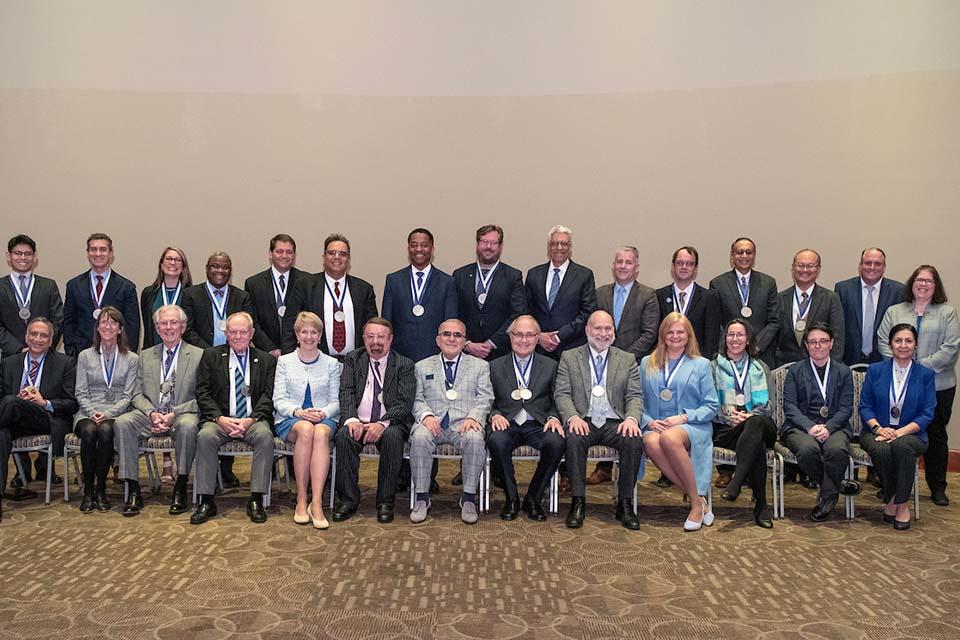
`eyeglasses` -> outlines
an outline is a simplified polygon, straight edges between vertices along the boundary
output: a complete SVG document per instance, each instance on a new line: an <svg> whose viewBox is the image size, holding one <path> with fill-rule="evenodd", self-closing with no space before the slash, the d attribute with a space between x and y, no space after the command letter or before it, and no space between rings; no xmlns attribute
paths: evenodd
<svg viewBox="0 0 960 640"><path fill-rule="evenodd" d="M551 248L565 248L571 245L571 241L552 241L548 243Z"/></svg>
<svg viewBox="0 0 960 640"><path fill-rule="evenodd" d="M736 250L734 251L734 255L741 256L751 256L755 254L755 251L751 249L742 249L740 250Z"/></svg>
<svg viewBox="0 0 960 640"><path fill-rule="evenodd" d="M329 257L333 258L337 257L340 258L344 258L349 257L350 253L346 251L334 250L329 250L324 253Z"/></svg>
<svg viewBox="0 0 960 640"><path fill-rule="evenodd" d="M818 264L803 264L795 263L794 268L799 271L810 271L818 269L821 266Z"/></svg>
<svg viewBox="0 0 960 640"><path fill-rule="evenodd" d="M833 340L829 338L824 339L808 339L805 343L809 346L816 347L828 346Z"/></svg>
<svg viewBox="0 0 960 640"><path fill-rule="evenodd" d="M916 283L921 284L931 285L935 283L935 279L923 278L919 278L919 277L914 279L915 284Z"/></svg>
<svg viewBox="0 0 960 640"><path fill-rule="evenodd" d="M458 332L444 331L440 332L440 336L444 338L450 338L461 339L465 337L464 333Z"/></svg>
<svg viewBox="0 0 960 640"><path fill-rule="evenodd" d="M536 339L539 334L532 332L523 333L517 332L512 332L511 335L517 339L528 340Z"/></svg>
<svg viewBox="0 0 960 640"><path fill-rule="evenodd" d="M173 264L178 264L183 262L183 261L180 257L176 256L165 256L162 261Z"/></svg>
<svg viewBox="0 0 960 640"><path fill-rule="evenodd" d="M11 255L15 257L30 257L34 256L34 251L11 251Z"/></svg>
<svg viewBox="0 0 960 640"><path fill-rule="evenodd" d="M679 267L687 267L691 268L696 266L697 262L691 261L675 260L673 264Z"/></svg>
<svg viewBox="0 0 960 640"><path fill-rule="evenodd" d="M244 337L250 335L251 330L246 328L244 329L239 329L229 330L225 333L230 337Z"/></svg>
<svg viewBox="0 0 960 640"><path fill-rule="evenodd" d="M736 339L743 339L747 337L747 334L743 332L738 332L736 333L727 333L726 336L727 338Z"/></svg>

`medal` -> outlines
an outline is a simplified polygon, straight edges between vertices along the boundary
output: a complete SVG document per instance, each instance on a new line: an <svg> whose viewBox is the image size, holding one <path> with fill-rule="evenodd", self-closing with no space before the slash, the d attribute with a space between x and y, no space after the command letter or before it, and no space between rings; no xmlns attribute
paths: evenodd
<svg viewBox="0 0 960 640"><path fill-rule="evenodd" d="M411 265L411 271L410 278L412 299L414 303L412 310L413 315L417 317L423 316L425 311L421 301L430 276L429 274L421 280L419 288L414 281L414 269Z"/></svg>
<svg viewBox="0 0 960 640"><path fill-rule="evenodd" d="M492 267L488 269L486 277L483 277L483 271L478 260L476 273L477 283L481 291L477 296L478 304L482 306L486 301L490 281L496 269L499 265L499 261Z"/></svg>
<svg viewBox="0 0 960 640"><path fill-rule="evenodd" d="M895 370L893 372L890 389L890 417L895 420L899 420L902 413L902 408L910 372L912 365L912 361L907 367L898 385L898 377Z"/></svg>
<svg viewBox="0 0 960 640"><path fill-rule="evenodd" d="M511 398L515 401L520 401L521 399L521 391L520 389L516 389L511 392Z"/></svg>
<svg viewBox="0 0 960 640"><path fill-rule="evenodd" d="M673 393L669 388L679 369L685 358L684 354L677 362L672 371L668 372L669 362L664 363L663 376L663 388L660 393L661 400L670 401L673 397Z"/></svg>
<svg viewBox="0 0 960 640"><path fill-rule="evenodd" d="M745 395L741 393L742 394L737 394L734 399L735 405L738 406L744 406L745 404Z"/></svg>
<svg viewBox="0 0 960 640"><path fill-rule="evenodd" d="M227 327L227 323L226 320L220 320L217 325L219 331L221 332L225 332Z"/></svg>
<svg viewBox="0 0 960 640"><path fill-rule="evenodd" d="M807 298L806 303L806 309L801 302L798 290L795 288L794 296L797 313L795 324L795 330L801 332L806 331L807 324L805 317L809 311L812 300L812 295Z"/></svg>
<svg viewBox="0 0 960 640"><path fill-rule="evenodd" d="M278 316L282 317L284 316L286 311L286 305L282 305L277 308L277 310Z"/></svg>
<svg viewBox="0 0 960 640"><path fill-rule="evenodd" d="M337 322L344 322L345 320L345 315L344 311L340 310L339 310L334 313L334 320Z"/></svg>
<svg viewBox="0 0 960 640"><path fill-rule="evenodd" d="M892 406L890 409L890 416L895 419L899 419L901 415L901 411L900 407L896 406Z"/></svg>
<svg viewBox="0 0 960 640"><path fill-rule="evenodd" d="M819 416L823 418L827 418L829 414L829 410L827 406L821 406L819 410Z"/></svg>
<svg viewBox="0 0 960 640"><path fill-rule="evenodd" d="M331 287L326 275L324 275L324 283L326 290L330 297L332 303L333 317L335 322L345 322L344 302L348 288L346 280L344 278L344 285L339 298L338 299Z"/></svg>
<svg viewBox="0 0 960 640"><path fill-rule="evenodd" d="M827 386L829 378L830 368L830 361L828 358L825 367L824 377L822 383L817 372L815 365L811 357L809 361L819 391L825 405L819 408L819 414L822 418L826 418L829 414L827 394Z"/></svg>
<svg viewBox="0 0 960 640"><path fill-rule="evenodd" d="M414 316L419 317L423 316L425 312L424 308L421 304L417 304L412 307L412 312Z"/></svg>
<svg viewBox="0 0 960 640"><path fill-rule="evenodd" d="M164 381L160 386L160 390L161 394L169 394L173 389L173 383L170 381Z"/></svg>
<svg viewBox="0 0 960 640"><path fill-rule="evenodd" d="M745 318L749 318L751 317L753 313L751 308L745 305L741 308L740 312L742 317Z"/></svg>
<svg viewBox="0 0 960 640"><path fill-rule="evenodd" d="M660 398L665 401L669 401L672 399L673 395L670 389L666 389L661 390L660 394Z"/></svg>
<svg viewBox="0 0 960 640"><path fill-rule="evenodd" d="M483 305L485 302L487 298L487 294L486 293L482 293L478 295L477 299L479 304Z"/></svg>
<svg viewBox="0 0 960 640"><path fill-rule="evenodd" d="M795 324L795 328L797 331L801 331L801 332L806 330L806 321L802 319L798 319Z"/></svg>
<svg viewBox="0 0 960 640"><path fill-rule="evenodd" d="M382 390L377 396L377 400L382 406L383 402L383 395Z"/></svg>
<svg viewBox="0 0 960 640"><path fill-rule="evenodd" d="M29 308L24 307L20 309L18 313L19 317L23 320L28 320L30 317L30 313L31 313Z"/></svg>
<svg viewBox="0 0 960 640"><path fill-rule="evenodd" d="M105 393L105 401L109 403L114 403L117 399L117 392L109 388Z"/></svg>
<svg viewBox="0 0 960 640"><path fill-rule="evenodd" d="M110 278L109 271L108 274L102 278L102 289L100 294L98 297L91 281L89 284L91 296L95 308L93 311L93 317L95 320L99 318L101 312L99 308L103 306L103 301Z"/></svg>
<svg viewBox="0 0 960 640"><path fill-rule="evenodd" d="M458 395L456 390L451 388L446 390L445 395L448 400L453 401L457 399Z"/></svg>
<svg viewBox="0 0 960 640"><path fill-rule="evenodd" d="M26 297L22 297L20 289L14 280L12 273L10 276L13 291L14 291L17 303L20 308L18 314L21 319L27 321L30 317L30 302L32 298L32 293L35 282L35 278L31 272L30 279L30 283L27 288Z"/></svg>
<svg viewBox="0 0 960 640"><path fill-rule="evenodd" d="M532 399L533 394L531 390L527 388L518 390L520 391L520 399L526 401Z"/></svg>
<svg viewBox="0 0 960 640"><path fill-rule="evenodd" d="M93 310L92 315L92 316L94 320L98 320L101 314L101 309L97 308Z"/></svg>
<svg viewBox="0 0 960 640"><path fill-rule="evenodd" d="M598 384L592 387L592 395L599 398L605 395L605 386Z"/></svg>
<svg viewBox="0 0 960 640"><path fill-rule="evenodd" d="M528 358L525 366L521 368L518 360L516 354L512 354L512 358L518 386L510 395L515 401L528 400L532 398L532 392L527 388L528 384L528 377L533 358L532 353Z"/></svg>

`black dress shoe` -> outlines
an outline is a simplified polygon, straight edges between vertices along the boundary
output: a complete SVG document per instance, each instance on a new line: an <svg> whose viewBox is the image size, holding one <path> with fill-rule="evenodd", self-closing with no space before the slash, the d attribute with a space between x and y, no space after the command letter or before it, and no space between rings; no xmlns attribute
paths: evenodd
<svg viewBox="0 0 960 640"><path fill-rule="evenodd" d="M528 496L523 500L522 509L527 515L528 519L533 521L542 522L546 521L546 515L540 502Z"/></svg>
<svg viewBox="0 0 960 640"><path fill-rule="evenodd" d="M934 504L938 506L947 506L951 503L948 497L943 491L931 494L931 499Z"/></svg>
<svg viewBox="0 0 960 640"><path fill-rule="evenodd" d="M816 490L819 486L816 481L808 477L803 477L799 482L804 488L812 490Z"/></svg>
<svg viewBox="0 0 960 640"><path fill-rule="evenodd" d="M95 503L94 498L92 494L84 494L79 509L81 513L92 513L95 508Z"/></svg>
<svg viewBox="0 0 960 640"><path fill-rule="evenodd" d="M190 518L190 525L198 525L207 522L209 519L217 514L217 508L214 502L201 502L193 513Z"/></svg>
<svg viewBox="0 0 960 640"><path fill-rule="evenodd" d="M131 517L139 515L144 505L141 493L138 490L133 492L130 492L121 512L124 517Z"/></svg>
<svg viewBox="0 0 960 640"><path fill-rule="evenodd" d="M728 489L724 489L720 495L721 498L727 501L733 502L737 500L739 493L740 492L734 493Z"/></svg>
<svg viewBox="0 0 960 640"><path fill-rule="evenodd" d="M24 487L24 483L22 479L18 473L10 482L8 486L12 489L21 489Z"/></svg>
<svg viewBox="0 0 960 640"><path fill-rule="evenodd" d="M884 523L893 524L895 521L895 514L892 515L885 512L882 515Z"/></svg>
<svg viewBox="0 0 960 640"><path fill-rule="evenodd" d="M240 486L240 482L238 477L234 474L232 470L221 470L224 488L236 488Z"/></svg>
<svg viewBox="0 0 960 640"><path fill-rule="evenodd" d="M812 511L808 514L808 518L812 521L817 522L822 522L827 520L837 503L837 497L832 497L834 498L819 501Z"/></svg>
<svg viewBox="0 0 960 640"><path fill-rule="evenodd" d="M335 505L331 518L335 522L341 522L350 519L356 512L356 507L342 503Z"/></svg>
<svg viewBox="0 0 960 640"><path fill-rule="evenodd" d="M655 485L661 488L668 488L674 485L672 482L665 474L661 474L660 478L655 482Z"/></svg>
<svg viewBox="0 0 960 640"><path fill-rule="evenodd" d="M382 503L377 506L377 521L384 524L392 522L394 519L394 507L392 504Z"/></svg>
<svg viewBox="0 0 960 640"><path fill-rule="evenodd" d="M457 486L461 486L463 482L462 477L462 472L458 472L451 480L451 485Z"/></svg>
<svg viewBox="0 0 960 640"><path fill-rule="evenodd" d="M51 484L55 485L59 485L63 483L63 478L54 472L51 477ZM46 476L44 475L40 477L45 481Z"/></svg>
<svg viewBox="0 0 960 640"><path fill-rule="evenodd" d="M104 490L100 490L95 493L95 506L98 511L104 512L108 511L113 507L108 499Z"/></svg>
<svg viewBox="0 0 960 640"><path fill-rule="evenodd" d="M771 513L768 507L765 505L754 509L754 514L755 522L759 527L767 529L773 529L773 521Z"/></svg>
<svg viewBox="0 0 960 640"><path fill-rule="evenodd" d="M501 520L510 521L515 520L519 515L521 504L519 498L515 498L511 500L508 499L503 506L499 516Z"/></svg>
<svg viewBox="0 0 960 640"><path fill-rule="evenodd" d="M582 527L585 516L585 497L572 497L571 502L570 509L566 518L565 523L568 528L576 529Z"/></svg>
<svg viewBox="0 0 960 640"><path fill-rule="evenodd" d="M893 528L898 531L903 531L909 529L911 525L911 521L904 521L894 520L893 524Z"/></svg>
<svg viewBox="0 0 960 640"><path fill-rule="evenodd" d="M179 515L189 510L189 504L187 500L186 489L174 491L169 510L169 515Z"/></svg>
<svg viewBox="0 0 960 640"><path fill-rule="evenodd" d="M859 495L862 491L862 485L858 482L854 480L842 480L839 489L839 493L846 496L852 496Z"/></svg>
<svg viewBox="0 0 960 640"><path fill-rule="evenodd" d="M625 499L618 499L615 515L616 519L620 521L625 528L632 530L639 530L640 526L638 516L633 512L632 499L629 498Z"/></svg>
<svg viewBox="0 0 960 640"><path fill-rule="evenodd" d="M263 505L263 499L258 497L251 497L248 501L246 509L247 514L251 522L259 524L267 521L267 514Z"/></svg>

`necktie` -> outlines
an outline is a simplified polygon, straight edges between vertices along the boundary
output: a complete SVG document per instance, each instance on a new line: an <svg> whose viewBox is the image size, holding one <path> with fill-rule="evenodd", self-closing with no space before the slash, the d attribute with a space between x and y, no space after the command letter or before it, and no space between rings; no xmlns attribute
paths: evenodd
<svg viewBox="0 0 960 640"><path fill-rule="evenodd" d="M801 295L801 301L799 307L799 311L800 315L804 315L809 307L810 299L809 295L805 291Z"/></svg>
<svg viewBox="0 0 960 640"><path fill-rule="evenodd" d="M166 350L165 370L168 372L172 364L175 352L170 349Z"/></svg>
<svg viewBox="0 0 960 640"><path fill-rule="evenodd" d="M422 271L418 271L417 274L417 281L416 288L418 292L422 292L423 282L423 277L424 275Z"/></svg>
<svg viewBox="0 0 960 640"><path fill-rule="evenodd" d="M870 355L873 350L874 327L876 315L876 309L874 303L874 286L867 286L867 297L864 308L863 313L862 334L861 339L862 343L861 352L865 355Z"/></svg>
<svg viewBox="0 0 960 640"><path fill-rule="evenodd" d="M379 380L380 374L380 361L374 361L373 364L375 369L375 373L373 383L373 398L370 418L370 422L376 422L380 420L382 407L379 398L381 394L382 390Z"/></svg>
<svg viewBox="0 0 960 640"><path fill-rule="evenodd" d="M278 308L284 305L282 293L285 289L285 275L281 274L279 277L279 289L277 292L277 304Z"/></svg>
<svg viewBox="0 0 960 640"><path fill-rule="evenodd" d="M26 300L27 296L26 276L22 275L19 275L19 286L21 294L24 300Z"/></svg>
<svg viewBox="0 0 960 640"><path fill-rule="evenodd" d="M621 286L617 285L615 293L614 310L614 316L615 328L619 327L620 322L625 303L626 293L625 289Z"/></svg>
<svg viewBox="0 0 960 640"><path fill-rule="evenodd" d="M444 360L446 385L448 389L452 387L454 383L453 368L454 362ZM449 428L449 413L446 413L441 420L441 428L445 430Z"/></svg>
<svg viewBox="0 0 960 640"><path fill-rule="evenodd" d="M548 295L548 307L552 309L555 302L560 285L560 269L555 267L553 270L553 276Z"/></svg>
<svg viewBox="0 0 960 640"><path fill-rule="evenodd" d="M342 352L345 348L346 344L346 339L345 322L336 320L336 316L334 317L332 343L333 349L338 353ZM334 292L335 300L340 300L340 289L339 282L335 282L334 287ZM337 311L336 304L334 304L334 314Z"/></svg>
<svg viewBox="0 0 960 640"><path fill-rule="evenodd" d="M481 277L477 278L476 287L476 295L478 296L483 293L485 293L485 289L483 283L489 273L490 269L488 268L481 268Z"/></svg>
<svg viewBox="0 0 960 640"><path fill-rule="evenodd" d="M685 291L681 291L679 294L679 301L680 309L676 310L682 312L682 310L685 307L686 293Z"/></svg>
<svg viewBox="0 0 960 640"><path fill-rule="evenodd" d="M739 284L739 287L741 295L741 300L747 300L748 298L749 290L746 278L745 276L741 276Z"/></svg>
<svg viewBox="0 0 960 640"><path fill-rule="evenodd" d="M606 423L607 404L605 395L598 397L591 394L591 424L596 427L601 427ZM595 371L599 371L601 376L603 375L603 359L598 354L595 358ZM598 380L595 384L601 384Z"/></svg>
<svg viewBox="0 0 960 640"><path fill-rule="evenodd" d="M37 377L39 372L40 362L39 360L31 360L30 364L29 375L29 380L28 378L29 385L36 385L37 381Z"/></svg>
<svg viewBox="0 0 960 640"><path fill-rule="evenodd" d="M239 366L235 369L235 379L236 417L239 418L244 418L248 415L246 398L243 393L244 381L244 373Z"/></svg>
<svg viewBox="0 0 960 640"><path fill-rule="evenodd" d="M96 275L97 282L96 287L96 295L98 300L100 300L102 295L103 289L103 275Z"/></svg>
<svg viewBox="0 0 960 640"><path fill-rule="evenodd" d="M222 298L223 296L223 290L221 289L216 289L215 288L214 293L217 298Z"/></svg>

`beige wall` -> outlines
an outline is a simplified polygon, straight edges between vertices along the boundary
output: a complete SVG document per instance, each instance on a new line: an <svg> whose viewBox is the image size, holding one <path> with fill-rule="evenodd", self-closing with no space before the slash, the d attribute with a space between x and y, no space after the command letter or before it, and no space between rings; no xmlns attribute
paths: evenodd
<svg viewBox="0 0 960 640"><path fill-rule="evenodd" d="M739 234L753 235L760 247L758 266L787 287L790 258L798 247L815 246L824 256L823 285L854 274L860 248L877 243L888 251L890 275L902 279L922 260L939 266L949 291L960 303L960 263L956 251L960 194L960 38L960 2L789 2L526 2L230 2L36 2L0 4L0 201L5 237L23 231L40 241L41 271L62 282L84 269L83 240L89 231L104 230L115 237L118 270L142 285L152 280L160 248L171 243L184 247L199 274L206 254L221 247L233 255L238 281L265 266L267 238L280 230L298 238L301 268L319 269L322 237L338 230L353 240L354 273L382 287L384 274L405 264L404 236L413 226L428 226L437 236L437 265L449 271L471 259L474 228L495 221L506 229L505 259L523 270L544 259L545 231L556 222L575 228L575 256L607 282L613 249L624 242L641 247L641 279L654 286L667 282L671 250L688 242L702 250L701 282L727 268L728 243Z"/></svg>

